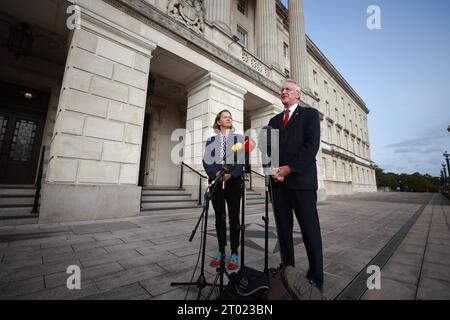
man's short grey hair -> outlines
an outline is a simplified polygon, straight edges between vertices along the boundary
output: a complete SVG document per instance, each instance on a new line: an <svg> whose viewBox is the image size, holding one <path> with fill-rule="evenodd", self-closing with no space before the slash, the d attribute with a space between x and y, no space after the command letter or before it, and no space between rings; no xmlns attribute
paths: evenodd
<svg viewBox="0 0 450 320"><path fill-rule="evenodd" d="M300 87L296 81L292 79L288 79L284 81L283 84L283 85L287 83L291 83L295 85L296 90L301 93L302 93L302 91Z"/></svg>

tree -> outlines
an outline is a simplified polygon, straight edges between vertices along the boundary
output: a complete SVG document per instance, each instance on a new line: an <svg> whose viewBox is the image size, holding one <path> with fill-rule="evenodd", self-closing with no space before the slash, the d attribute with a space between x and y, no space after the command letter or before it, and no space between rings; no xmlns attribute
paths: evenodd
<svg viewBox="0 0 450 320"><path fill-rule="evenodd" d="M413 192L439 192L440 184L439 177L433 177L428 174L423 175L416 171L414 174L398 174L390 172L386 173L382 169L375 165L376 179L378 187L389 187L392 191Z"/></svg>

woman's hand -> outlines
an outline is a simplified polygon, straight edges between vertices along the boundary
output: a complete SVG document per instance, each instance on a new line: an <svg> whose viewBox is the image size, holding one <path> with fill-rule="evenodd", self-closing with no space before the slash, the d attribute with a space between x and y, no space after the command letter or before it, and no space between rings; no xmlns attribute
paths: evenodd
<svg viewBox="0 0 450 320"><path fill-rule="evenodd" d="M226 182L232 178L232 175L230 174L224 174L223 178L222 178L224 182Z"/></svg>

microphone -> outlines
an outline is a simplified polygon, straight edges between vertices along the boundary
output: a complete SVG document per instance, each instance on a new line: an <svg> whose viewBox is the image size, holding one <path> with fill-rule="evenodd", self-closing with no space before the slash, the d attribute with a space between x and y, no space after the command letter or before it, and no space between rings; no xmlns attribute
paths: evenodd
<svg viewBox="0 0 450 320"><path fill-rule="evenodd" d="M245 139L244 147L245 155L245 162L244 169L247 174L251 173L250 158L250 153L254 150L256 146L256 142L252 139L250 137L246 136Z"/></svg>
<svg viewBox="0 0 450 320"><path fill-rule="evenodd" d="M249 154L255 149L256 145L255 141L249 137L247 137L245 138L244 149L246 154Z"/></svg>
<svg viewBox="0 0 450 320"><path fill-rule="evenodd" d="M244 165L248 164L248 155L253 151L256 146L256 144L254 140L246 136L244 144L239 142L234 144L231 148L232 154L230 154L226 156L224 156L223 160L224 164L224 168L226 171L228 173L234 170L238 164L242 164ZM237 154L241 152L245 152L245 156L244 159L239 159L244 162L242 163L237 161L236 156Z"/></svg>

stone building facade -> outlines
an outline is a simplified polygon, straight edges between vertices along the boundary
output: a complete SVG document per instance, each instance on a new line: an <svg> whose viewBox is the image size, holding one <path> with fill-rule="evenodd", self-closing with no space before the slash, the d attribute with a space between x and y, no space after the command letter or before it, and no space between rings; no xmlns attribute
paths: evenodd
<svg viewBox="0 0 450 320"><path fill-rule="evenodd" d="M297 80L306 94L305 101L321 112L322 145L317 158L319 170L319 199L334 195L376 191L375 175L371 160L368 130L368 110L364 102L304 32L302 0L291 0L288 9L275 0L49 0L34 1L20 0L4 0L0 4L2 42L0 56L4 63L0 69L0 82L3 92L11 92L11 102L0 106L1 125L5 132L1 139L2 147L8 146L8 155L20 149L12 140L22 141L23 161L8 157L4 148L0 184L35 184L38 175L39 159L43 159L43 186L40 204L40 220L48 222L93 220L139 215L142 186L178 186L182 178L184 188L196 191L199 181L191 170L180 171L180 164L171 161L171 154L178 143L173 134L176 129L186 129L190 138L184 137L184 161L202 172L201 159L205 142L217 113L224 108L232 111L237 132L264 127L270 118L282 111L279 95L280 84L288 77ZM11 40L12 28L24 22L34 35L29 55L16 58ZM255 179L254 186L261 187L263 182ZM30 173L19 180L20 171ZM29 106L18 109L15 105Z"/></svg>

